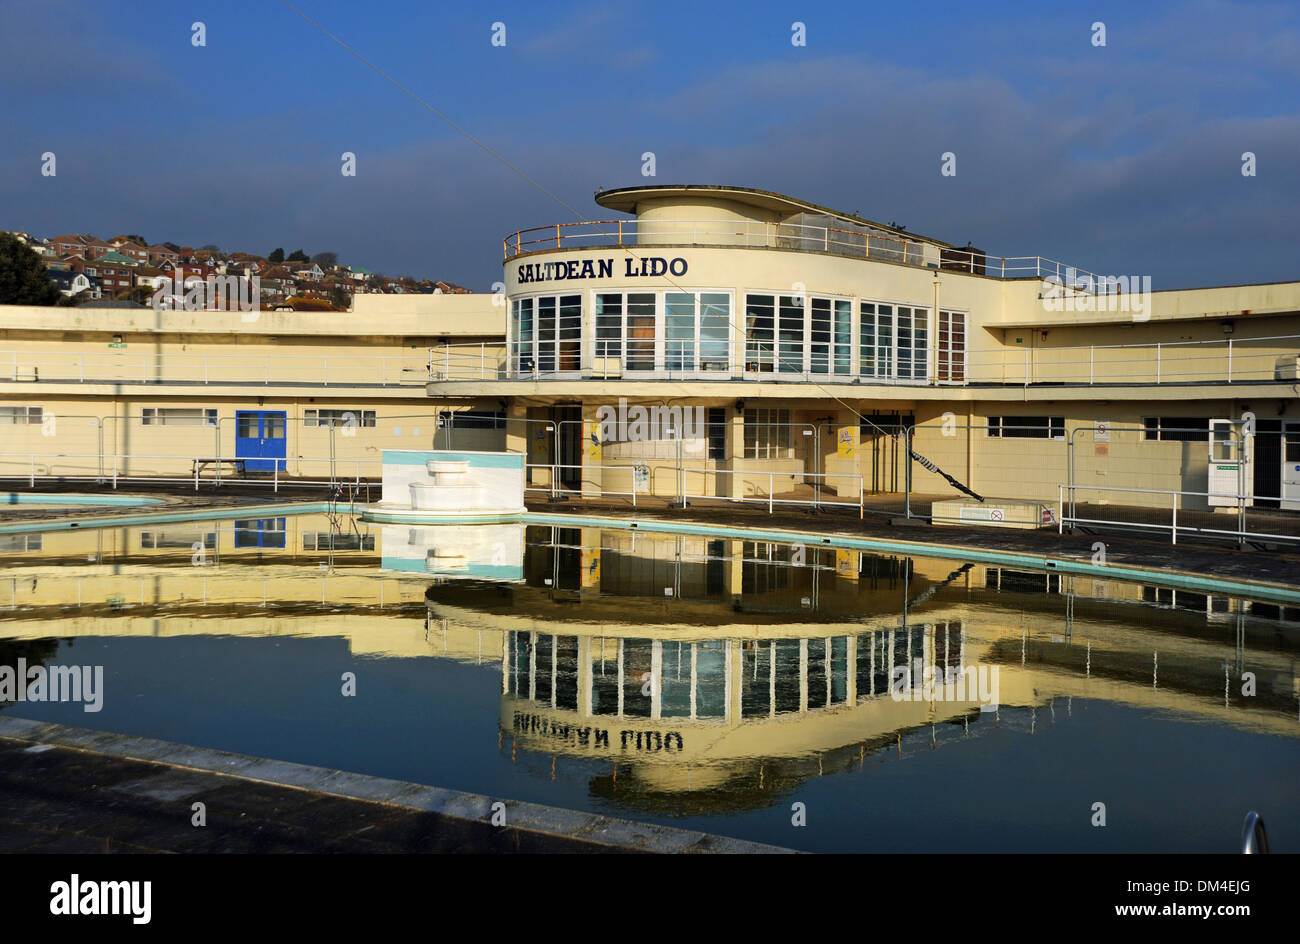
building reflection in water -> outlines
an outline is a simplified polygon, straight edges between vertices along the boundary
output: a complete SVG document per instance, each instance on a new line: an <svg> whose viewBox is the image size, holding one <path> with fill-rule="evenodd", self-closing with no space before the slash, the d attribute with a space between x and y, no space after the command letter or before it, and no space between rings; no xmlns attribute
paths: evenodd
<svg viewBox="0 0 1300 944"><path fill-rule="evenodd" d="M444 658L502 667L498 725L504 753L574 758L593 792L669 812L770 803L771 791L808 777L941 747L951 737L977 737L995 727L1036 732L1040 710L1068 720L1074 699L1110 701L1221 725L1296 738L1300 612L1283 606L1145 585L932 559L702 536L511 525L452 527L377 526L318 515L10 536L0 546L0 605L8 605L0 642L40 659L33 641L84 636L279 635L346 637L353 652L390 658ZM924 678L962 667L998 671L997 711L979 697L925 698ZM890 694L897 669L912 672L901 701ZM1254 675L1255 695L1241 696L1243 672Z"/></svg>

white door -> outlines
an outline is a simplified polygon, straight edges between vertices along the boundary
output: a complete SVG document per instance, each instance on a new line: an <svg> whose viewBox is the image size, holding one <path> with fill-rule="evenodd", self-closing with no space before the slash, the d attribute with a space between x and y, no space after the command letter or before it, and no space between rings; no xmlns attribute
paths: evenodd
<svg viewBox="0 0 1300 944"><path fill-rule="evenodd" d="M1281 509L1300 510L1300 421L1284 421L1282 432L1281 454L1282 458L1280 502Z"/></svg>
<svg viewBox="0 0 1300 944"><path fill-rule="evenodd" d="M1239 494L1247 496L1246 505L1252 505L1253 484L1252 437L1242 436L1240 425L1229 419L1211 419L1209 432L1208 481L1209 507L1237 507Z"/></svg>

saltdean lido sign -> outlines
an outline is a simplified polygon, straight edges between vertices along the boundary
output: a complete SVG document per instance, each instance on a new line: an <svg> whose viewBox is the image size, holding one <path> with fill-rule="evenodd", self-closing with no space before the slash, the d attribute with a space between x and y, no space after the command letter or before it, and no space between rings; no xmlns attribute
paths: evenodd
<svg viewBox="0 0 1300 944"><path fill-rule="evenodd" d="M603 278L612 278L615 270L615 259L608 259L557 261L520 264L517 274L517 281L521 284L548 281L558 281ZM629 257L623 260L620 275L627 278L656 277L667 275L678 277L686 275L688 264L684 258L645 257L641 258Z"/></svg>

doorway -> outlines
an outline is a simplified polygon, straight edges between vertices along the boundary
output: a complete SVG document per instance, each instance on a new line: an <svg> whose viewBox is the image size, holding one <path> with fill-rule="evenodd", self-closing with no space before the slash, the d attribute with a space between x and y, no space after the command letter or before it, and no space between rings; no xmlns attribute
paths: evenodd
<svg viewBox="0 0 1300 944"><path fill-rule="evenodd" d="M271 471L278 468L281 472L286 469L287 444L286 435L286 413L282 411L236 411L236 458L244 460L247 471Z"/></svg>

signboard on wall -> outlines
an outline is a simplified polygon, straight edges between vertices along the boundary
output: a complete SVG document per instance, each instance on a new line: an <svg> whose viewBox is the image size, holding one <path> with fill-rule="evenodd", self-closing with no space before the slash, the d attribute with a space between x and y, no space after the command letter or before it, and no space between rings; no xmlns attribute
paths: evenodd
<svg viewBox="0 0 1300 944"><path fill-rule="evenodd" d="M841 458L854 458L857 436L857 427L847 426L838 428L837 435L837 455Z"/></svg>

